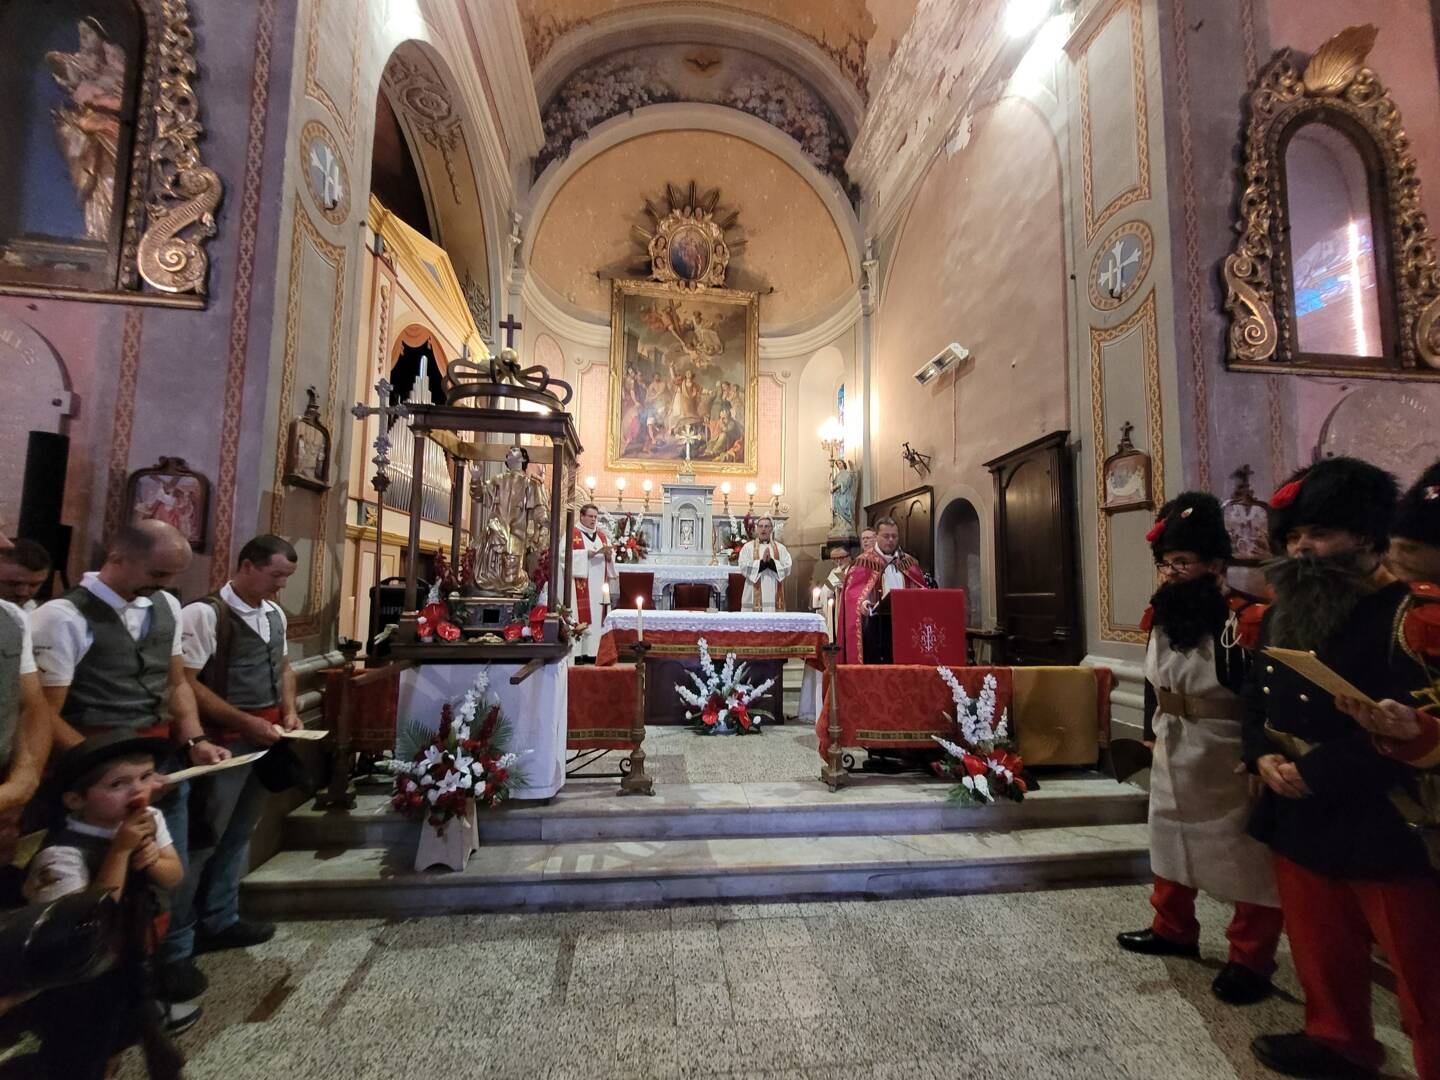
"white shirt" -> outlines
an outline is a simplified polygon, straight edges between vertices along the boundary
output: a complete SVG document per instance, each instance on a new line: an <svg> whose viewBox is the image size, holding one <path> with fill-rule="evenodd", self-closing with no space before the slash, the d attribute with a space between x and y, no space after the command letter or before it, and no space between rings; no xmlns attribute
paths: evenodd
<svg viewBox="0 0 1440 1080"><path fill-rule="evenodd" d="M885 560L886 565L882 575L882 597L888 594L893 589L904 589L907 584L906 577L894 566L894 561L898 554L898 550L893 554L887 555L877 548L875 553Z"/></svg>
<svg viewBox="0 0 1440 1080"><path fill-rule="evenodd" d="M46 903L88 888L91 876L80 848L58 845L43 849L31 860L22 893L30 903ZM83 835L110 840L118 829L90 825L70 815L66 822L72 830ZM173 846L173 839L162 815L155 807L148 807L147 812L155 822L155 843L161 851Z"/></svg>
<svg viewBox="0 0 1440 1080"><path fill-rule="evenodd" d="M7 601L0 600L0 613L8 615L15 620L22 630L22 642L19 667L19 675L34 674L37 670L33 651L32 634L24 610Z"/></svg>
<svg viewBox="0 0 1440 1080"><path fill-rule="evenodd" d="M181 615L184 665L188 669L201 670L214 654L217 646L217 624L216 613L211 603L196 601L185 606ZM270 642L270 623L268 612L273 610L279 617L282 633L287 633L287 621L284 611L273 601L265 600L258 606L252 606L239 597L228 581L219 592L220 597L262 641Z"/></svg>
<svg viewBox="0 0 1440 1080"><path fill-rule="evenodd" d="M37 601L33 598L32 598L24 603L21 608L26 614L33 613L39 606Z"/></svg>
<svg viewBox="0 0 1440 1080"><path fill-rule="evenodd" d="M30 617L34 653L42 685L49 687L70 686L75 670L93 643L93 635L85 618L72 602L60 597L41 605ZM80 585L115 610L133 639L139 641L148 630L154 601L152 597L140 596L127 602L100 580L96 572L86 572ZM172 655L182 655L181 612L179 601L170 593L162 591L156 593L170 606L175 626Z"/></svg>

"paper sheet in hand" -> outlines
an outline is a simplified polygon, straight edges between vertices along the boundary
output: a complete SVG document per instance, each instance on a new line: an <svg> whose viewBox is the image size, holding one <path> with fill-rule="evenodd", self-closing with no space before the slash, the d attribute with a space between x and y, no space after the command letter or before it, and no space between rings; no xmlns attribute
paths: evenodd
<svg viewBox="0 0 1440 1080"><path fill-rule="evenodd" d="M263 756L267 751L261 750L247 754L234 756L214 764L192 766L164 776L165 783L172 784L251 763Z"/></svg>
<svg viewBox="0 0 1440 1080"><path fill-rule="evenodd" d="M1305 651L1271 647L1267 647L1263 653L1284 663L1316 685L1337 697L1346 697L1374 705L1374 701L1314 656Z"/></svg>
<svg viewBox="0 0 1440 1080"><path fill-rule="evenodd" d="M326 737L330 733L326 730L306 729L301 729L285 731L281 737L285 738L312 741L317 741Z"/></svg>

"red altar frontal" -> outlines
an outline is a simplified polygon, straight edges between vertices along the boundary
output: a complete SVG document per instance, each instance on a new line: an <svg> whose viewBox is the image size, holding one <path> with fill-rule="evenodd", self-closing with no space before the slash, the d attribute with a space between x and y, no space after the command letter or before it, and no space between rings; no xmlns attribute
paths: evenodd
<svg viewBox="0 0 1440 1080"><path fill-rule="evenodd" d="M608 615L595 662L599 667L614 665L640 638L641 632L652 657L695 656L699 639L704 638L711 654L719 659L732 652L742 661L803 659L816 670L824 669L823 650L829 639L821 615L805 612L743 613L675 611L645 611L642 616L633 609L615 609Z"/></svg>

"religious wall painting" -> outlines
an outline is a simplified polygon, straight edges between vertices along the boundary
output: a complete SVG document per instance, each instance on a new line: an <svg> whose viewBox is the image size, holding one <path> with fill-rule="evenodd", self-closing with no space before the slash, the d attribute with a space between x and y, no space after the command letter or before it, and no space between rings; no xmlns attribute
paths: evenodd
<svg viewBox="0 0 1440 1080"><path fill-rule="evenodd" d="M1153 505L1151 490L1151 467L1149 455L1135 447L1131 438L1133 424L1126 422L1122 427L1122 435L1115 453L1105 459L1102 469L1103 486L1101 508L1108 512L1148 509Z"/></svg>
<svg viewBox="0 0 1440 1080"><path fill-rule="evenodd" d="M189 468L183 457L160 457L157 465L131 473L127 487L128 519L132 524L154 519L172 525L185 536L195 552L203 550L207 538L208 518L209 480L201 474Z"/></svg>
<svg viewBox="0 0 1440 1080"><path fill-rule="evenodd" d="M693 293L658 283L622 280L613 283L607 454L607 469L649 469L672 464L684 470L687 460L709 472L756 474L758 466L758 295L750 291L711 289Z"/></svg>
<svg viewBox="0 0 1440 1080"><path fill-rule="evenodd" d="M7 63L0 67L0 119L11 152L0 156L0 292L53 295L59 290L91 295L98 293L198 306L203 303L208 265L204 245L215 232L214 212L223 192L219 177L202 163L198 101L189 83L197 71L187 0L16 0L0 6L0 40L5 42Z"/></svg>
<svg viewBox="0 0 1440 1080"><path fill-rule="evenodd" d="M284 477L284 483L320 491L330 488L331 448L331 434L321 419L317 390L313 387L307 387L308 404L302 416L290 421Z"/></svg>
<svg viewBox="0 0 1440 1080"><path fill-rule="evenodd" d="M850 149L850 140L837 116L814 87L784 66L749 50L686 43L670 43L633 47L601 57L578 69L556 90L541 112L545 144L535 163L536 177L552 162L566 158L573 145L604 121L649 105L683 102L716 104L742 111L767 123L794 139L805 158L817 169L833 177L847 192L857 196L843 168Z"/></svg>

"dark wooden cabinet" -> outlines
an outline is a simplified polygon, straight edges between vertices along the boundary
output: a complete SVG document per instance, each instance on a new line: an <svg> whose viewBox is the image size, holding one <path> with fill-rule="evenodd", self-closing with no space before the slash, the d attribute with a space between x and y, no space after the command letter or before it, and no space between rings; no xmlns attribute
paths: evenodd
<svg viewBox="0 0 1440 1080"><path fill-rule="evenodd" d="M865 509L867 525L873 528L876 520L885 517L894 517L900 531L900 548L915 558L927 572L934 573L934 535L933 520L934 492L931 486L922 486L868 505Z"/></svg>
<svg viewBox="0 0 1440 1080"><path fill-rule="evenodd" d="M1081 627L1074 477L1067 431L1046 436L986 463L995 483L998 625L1003 635L1003 662L1012 665L1077 664L1085 653Z"/></svg>

